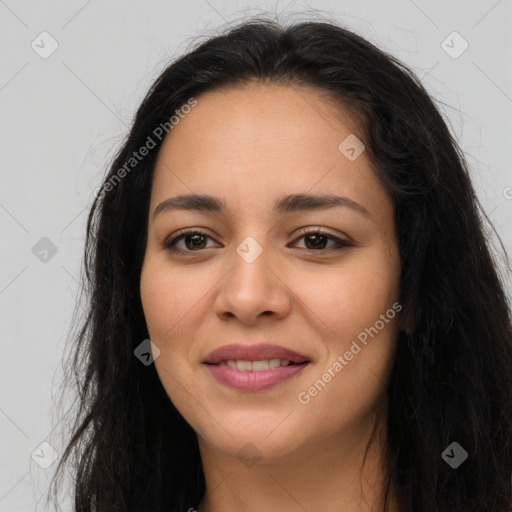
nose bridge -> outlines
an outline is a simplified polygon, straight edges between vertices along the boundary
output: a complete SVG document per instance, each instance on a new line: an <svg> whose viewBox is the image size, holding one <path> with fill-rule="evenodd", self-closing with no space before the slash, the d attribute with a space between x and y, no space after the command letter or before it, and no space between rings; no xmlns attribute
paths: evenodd
<svg viewBox="0 0 512 512"><path fill-rule="evenodd" d="M262 292L262 289L269 286L269 276L266 274L271 273L269 268L271 265L271 252L266 239L262 239L268 234L262 233L258 235L251 235L244 238L235 248L235 254L233 258L233 263L234 267L233 271L232 280L243 290L244 294L248 292L252 295L256 295ZM259 242L256 237L261 241Z"/></svg>
<svg viewBox="0 0 512 512"><path fill-rule="evenodd" d="M276 271L273 267L273 262L272 252L269 247L267 234L261 231L260 234L246 236L235 248L232 261L232 267L221 284L221 289L216 302L216 313L225 315L231 314L246 322L250 322L263 312L272 312L279 316L283 315L289 306L288 295L284 285L276 276Z"/></svg>
<svg viewBox="0 0 512 512"><path fill-rule="evenodd" d="M267 258L261 258L264 251L264 247L266 247L266 252L268 252L268 245L266 240L262 239L268 235L262 233L261 235L257 235L260 241L260 242L253 236L248 236L239 243L236 248L236 252L240 259L246 264L251 265L259 259L261 265L261 260L265 260Z"/></svg>

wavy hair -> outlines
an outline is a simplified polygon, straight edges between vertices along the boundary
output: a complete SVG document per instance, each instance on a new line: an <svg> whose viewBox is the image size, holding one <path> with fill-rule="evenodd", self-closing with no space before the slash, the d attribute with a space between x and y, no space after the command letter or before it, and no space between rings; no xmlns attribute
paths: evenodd
<svg viewBox="0 0 512 512"><path fill-rule="evenodd" d="M401 261L400 291L403 325L397 339L397 351L388 385L387 444L385 450L390 475L385 488L396 487L400 512L508 512L512 511L512 329L510 305L485 223L487 218L473 188L465 158L436 105L411 69L352 31L328 21L309 21L284 25L273 20L253 18L205 40L174 61L156 79L137 111L130 132L114 158L88 216L84 261L87 310L73 338L73 356L68 360L78 388L78 404L69 441L57 467L57 477L72 456L75 463L73 498L76 512L184 511L199 504L205 492L205 481L196 435L170 401L153 365L145 366L134 356L134 350L148 335L139 292L139 283L146 243L148 211L153 172L161 141L125 176L114 183L116 174L147 141L156 128L166 123L189 100L214 89L240 87L251 82L313 87L348 108L361 127L367 156L376 175L394 200ZM442 452L454 441L468 452L468 459L455 470L442 459Z"/></svg>

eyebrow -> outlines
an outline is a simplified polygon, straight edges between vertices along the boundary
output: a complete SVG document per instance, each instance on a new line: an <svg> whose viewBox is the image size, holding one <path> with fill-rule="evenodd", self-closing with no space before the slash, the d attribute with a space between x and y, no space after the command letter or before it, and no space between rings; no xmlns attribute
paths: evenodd
<svg viewBox="0 0 512 512"><path fill-rule="evenodd" d="M323 210L335 207L347 207L371 219L372 217L366 208L348 197L336 195L300 194L292 194L284 196L276 201L274 205L274 210L279 213L289 213L303 211L308 211ZM190 210L212 212L225 214L227 210L226 204L220 199L209 195L187 194L185 195L179 195L162 201L155 209L153 213L153 218L164 211L177 210Z"/></svg>

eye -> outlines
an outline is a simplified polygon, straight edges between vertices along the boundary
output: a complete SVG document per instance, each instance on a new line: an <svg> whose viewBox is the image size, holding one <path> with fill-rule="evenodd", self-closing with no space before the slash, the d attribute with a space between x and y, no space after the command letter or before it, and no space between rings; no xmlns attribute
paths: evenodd
<svg viewBox="0 0 512 512"><path fill-rule="evenodd" d="M185 253L198 252L198 250L205 249L205 240L209 238L212 239L208 234L196 229L181 230L176 236L171 238L164 243L164 248L172 253L184 254ZM177 247L177 243L184 241L185 245L185 248ZM192 246L192 250L188 248Z"/></svg>
<svg viewBox="0 0 512 512"><path fill-rule="evenodd" d="M307 231L301 231L299 237L295 241L302 239L304 239L306 245L305 250L312 251L331 252L331 250L338 250L353 245L347 241L345 241L340 239L319 228L315 228ZM329 241L334 242L333 246L326 248L326 243Z"/></svg>
<svg viewBox="0 0 512 512"><path fill-rule="evenodd" d="M191 227L190 229L180 231L177 235L164 242L163 247L167 250L172 253L187 255L209 248L205 245L208 238L214 240L209 234ZM307 251L329 252L352 246L352 244L347 241L342 240L318 228L307 231L302 230L299 237L294 240L294 243L301 239L305 240L306 247L302 248ZM325 247L328 241L335 243L330 247ZM184 243L184 248L177 245L182 242Z"/></svg>

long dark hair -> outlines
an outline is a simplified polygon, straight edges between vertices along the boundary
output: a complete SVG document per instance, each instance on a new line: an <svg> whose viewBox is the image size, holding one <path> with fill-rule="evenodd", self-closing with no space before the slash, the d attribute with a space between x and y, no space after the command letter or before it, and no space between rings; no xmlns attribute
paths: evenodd
<svg viewBox="0 0 512 512"><path fill-rule="evenodd" d="M84 262L88 311L74 338L72 367L78 386L78 403L69 443L58 465L57 476L73 453L76 457L74 500L76 511L184 511L197 506L205 493L205 481L195 432L178 413L163 388L153 364L145 367L134 355L134 349L148 336L139 293L139 282L146 242L148 211L153 172L161 141L155 134L187 103L216 88L241 86L253 81L315 88L347 107L361 125L367 155L376 174L394 199L402 269L400 286L403 323L389 385L387 457L390 474L388 485L396 486L400 512L511 512L512 504L512 333L510 307L491 246L484 213L472 187L466 161L437 107L412 70L353 32L328 21L312 21L284 25L267 19L252 19L211 37L168 66L153 84L137 112L130 133L115 158L92 205L88 219ZM442 455L454 441L468 453L468 459L455 470ZM125 165L151 137L156 146L131 168Z"/></svg>

